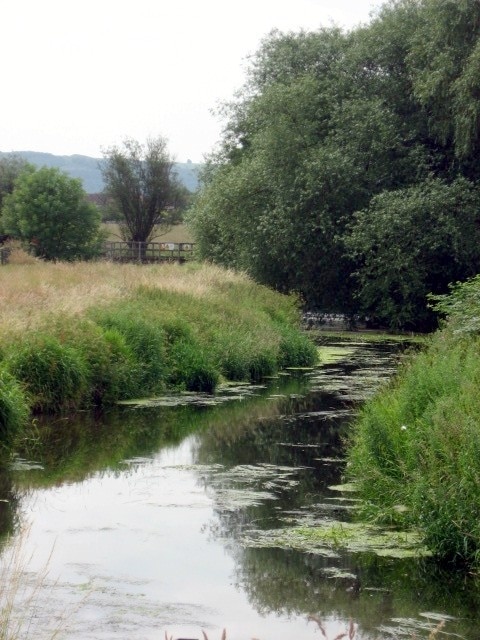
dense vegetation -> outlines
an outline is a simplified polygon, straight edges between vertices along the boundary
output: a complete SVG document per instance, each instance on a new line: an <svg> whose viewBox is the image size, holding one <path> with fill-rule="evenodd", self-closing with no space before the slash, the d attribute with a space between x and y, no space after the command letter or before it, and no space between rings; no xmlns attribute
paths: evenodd
<svg viewBox="0 0 480 640"><path fill-rule="evenodd" d="M0 214L0 231L25 243L34 255L47 260L68 260L87 259L98 255L103 237L100 228L100 215L98 209L86 200L86 195L78 179L71 178L58 169L44 167L36 170L32 165L23 164L14 158L0 160L0 166L4 174L8 173L11 177L9 185L0 185L5 190L0 194L3 198Z"/></svg>
<svg viewBox="0 0 480 640"><path fill-rule="evenodd" d="M450 561L468 563L478 569L480 565L480 397L478 392L480 380L480 275L463 284L455 286L450 295L437 299L437 308L449 318L443 328L432 337L428 349L412 357L401 370L397 378L363 408L354 431L349 454L349 475L354 478L365 501L363 515L370 519L415 526L424 534L426 543L437 556Z"/></svg>
<svg viewBox="0 0 480 640"><path fill-rule="evenodd" d="M297 290L310 308L351 314L360 313L390 328L431 330L436 324L435 314L427 307L426 293L445 294L449 283L475 276L480 266L479 188L480 168L477 159L480 141L480 4L475 0L394 0L384 5L371 23L347 33L335 28L299 33L271 33L251 60L248 81L234 103L225 106L226 127L218 152L211 157L204 175L204 185L190 219L202 256L217 263L246 270L257 280L283 291Z"/></svg>
<svg viewBox="0 0 480 640"><path fill-rule="evenodd" d="M253 283L246 277L212 267L167 265L147 266L78 263L74 264L38 262L34 264L9 264L3 268L0 295L6 307L0 325L0 441L8 440L21 428L30 412L57 412L112 404L119 400L172 390L212 391L221 379L255 381L284 367L313 364L317 349L297 328L299 316L295 300Z"/></svg>

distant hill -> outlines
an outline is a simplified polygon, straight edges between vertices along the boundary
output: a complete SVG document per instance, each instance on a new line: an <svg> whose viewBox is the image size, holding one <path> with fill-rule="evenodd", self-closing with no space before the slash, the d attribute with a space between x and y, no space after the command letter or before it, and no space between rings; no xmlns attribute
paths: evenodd
<svg viewBox="0 0 480 640"><path fill-rule="evenodd" d="M61 156L47 153L28 151L18 151L9 153L0 151L0 156L15 154L23 158L32 164L39 167L44 166L58 168L72 177L81 179L85 190L88 194L99 193L103 191L104 185L100 168L103 159L81 155ZM203 165L189 162L183 163L175 163L175 169L181 183L192 192L196 191L199 185L198 176L198 170Z"/></svg>

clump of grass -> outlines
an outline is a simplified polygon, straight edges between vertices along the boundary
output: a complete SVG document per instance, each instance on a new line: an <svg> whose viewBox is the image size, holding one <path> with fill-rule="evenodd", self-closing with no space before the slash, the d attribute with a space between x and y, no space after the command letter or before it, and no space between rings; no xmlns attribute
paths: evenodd
<svg viewBox="0 0 480 640"><path fill-rule="evenodd" d="M8 251L8 263L12 265L17 265L38 264L40 260L26 251L18 240L13 240L6 242L2 247Z"/></svg>
<svg viewBox="0 0 480 640"><path fill-rule="evenodd" d="M480 566L480 441L480 393L480 337L476 331L471 331L473 314L471 309L466 310L463 321L470 326L467 332L462 329L462 299L456 301L454 315L445 327L433 337L425 351L412 355L393 383L365 405L359 416L353 432L348 459L348 473L357 483L364 501L363 516L370 518L418 528L431 551L439 558L476 567ZM480 281L477 281L477 294L480 293ZM476 303L479 314L480 303Z"/></svg>
<svg viewBox="0 0 480 640"><path fill-rule="evenodd" d="M127 344L124 336L116 329L104 328L87 318L67 318L59 318L51 325L50 329L63 345L67 345L79 352L87 366L89 395L87 404L98 406L108 406L120 399L131 397L139 393L138 373L139 367L132 351Z"/></svg>
<svg viewBox="0 0 480 640"><path fill-rule="evenodd" d="M159 324L149 321L148 317L142 316L140 309L136 309L134 305L127 305L123 308L119 306L114 306L110 308L96 311L91 314L94 321L105 330L113 330L122 336L126 345L133 355L135 362L132 372L132 376L135 380L133 386L144 395L162 390L165 376L165 355L164 334Z"/></svg>
<svg viewBox="0 0 480 640"><path fill-rule="evenodd" d="M77 350L68 346L62 345L55 337L39 332L28 336L24 343L14 343L10 346L6 361L9 372L19 381L23 384L30 399L30 405L33 411L40 412L52 412L79 408L84 401L87 393L88 370L85 362Z"/></svg>
<svg viewBox="0 0 480 640"><path fill-rule="evenodd" d="M27 422L30 412L30 408L26 396L17 380L8 372L4 363L0 363L0 441L8 445L14 439L15 435L23 429Z"/></svg>
<svg viewBox="0 0 480 640"><path fill-rule="evenodd" d="M179 390L213 392L219 381L219 372L199 342L191 325L183 317L164 320L162 326L165 335L167 356L167 384Z"/></svg>
<svg viewBox="0 0 480 640"><path fill-rule="evenodd" d="M316 347L306 335L294 330L288 325L282 328L282 336L279 348L279 364L280 368L295 367L307 367L315 364L318 358L318 352Z"/></svg>

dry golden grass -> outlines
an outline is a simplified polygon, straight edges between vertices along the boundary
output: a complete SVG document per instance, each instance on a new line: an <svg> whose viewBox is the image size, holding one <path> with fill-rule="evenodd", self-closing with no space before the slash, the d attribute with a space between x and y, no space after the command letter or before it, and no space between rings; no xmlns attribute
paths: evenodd
<svg viewBox="0 0 480 640"><path fill-rule="evenodd" d="M41 326L50 321L53 316L70 316L81 315L90 307L103 305L120 299L135 291L140 285L202 297L212 295L221 283L246 281L246 276L213 266L167 264L153 265L116 264L105 262L77 263L51 263L35 261L35 264L9 264L0 268L0 337L16 332Z"/></svg>

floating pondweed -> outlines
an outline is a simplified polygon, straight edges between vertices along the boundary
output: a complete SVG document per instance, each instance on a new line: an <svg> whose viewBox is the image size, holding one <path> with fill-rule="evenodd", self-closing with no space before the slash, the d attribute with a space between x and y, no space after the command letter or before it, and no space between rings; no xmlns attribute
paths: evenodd
<svg viewBox="0 0 480 640"><path fill-rule="evenodd" d="M341 551L353 553L372 553L379 556L399 558L429 556L429 552L422 544L421 536L414 532L407 532L382 528L360 523L343 522L332 520L319 520L314 527L309 523L304 526L294 526L270 530L258 530L246 532L242 539L242 543L247 547L264 548L273 547L294 549L327 557L337 557Z"/></svg>

